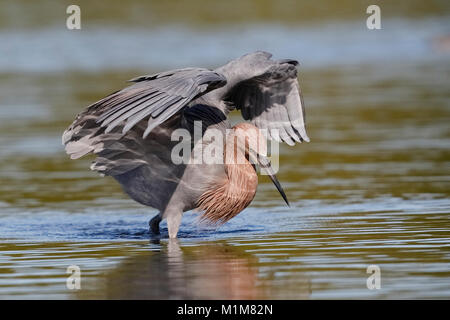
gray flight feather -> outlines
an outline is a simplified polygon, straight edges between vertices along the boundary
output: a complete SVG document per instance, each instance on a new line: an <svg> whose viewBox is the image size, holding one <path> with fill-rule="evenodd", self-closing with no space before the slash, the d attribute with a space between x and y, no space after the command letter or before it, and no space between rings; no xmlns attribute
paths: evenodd
<svg viewBox="0 0 450 320"><path fill-rule="evenodd" d="M128 131L141 120L147 117L151 116L151 122L152 129L177 112L194 98L199 96L213 89L217 88L226 84L226 80L224 76L215 72L201 68L185 68L146 76L142 76L130 80L134 84L115 93L93 105L99 115L97 121L102 127L106 127L105 133L109 133L118 125L123 122L126 122L122 129L124 134ZM144 137L149 134L151 130L146 130Z"/></svg>
<svg viewBox="0 0 450 320"><path fill-rule="evenodd" d="M226 113L234 109L240 110L244 119L249 120L260 129L267 129L268 137L277 141L283 141L292 146L295 142L309 141L305 126L305 114L303 100L298 80L296 67L299 63L293 59L272 60L270 53L260 51L242 56L215 70L217 72L225 75L228 82L224 87L213 91L202 97L207 100L213 101L220 98L224 103L220 109Z"/></svg>

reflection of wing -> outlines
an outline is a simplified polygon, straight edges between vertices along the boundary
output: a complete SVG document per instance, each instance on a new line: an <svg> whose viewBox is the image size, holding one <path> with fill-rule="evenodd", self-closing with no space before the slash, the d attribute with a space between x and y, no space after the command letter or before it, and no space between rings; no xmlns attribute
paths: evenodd
<svg viewBox="0 0 450 320"><path fill-rule="evenodd" d="M224 76L206 69L196 68L188 68L170 71L148 76L142 76L131 80L135 84L112 94L91 106L95 111L98 116L97 121L102 127L106 127L105 133L109 132L115 127L123 121L126 121L122 131L124 134L145 117L149 117L147 128L144 133L144 139L151 131L151 130L168 119L193 99L211 90L224 85L227 82Z"/></svg>
<svg viewBox="0 0 450 320"><path fill-rule="evenodd" d="M295 142L309 141L305 127L305 114L303 101L297 78L297 61L289 60L272 61L268 59L264 62L272 64L261 74L242 81L235 85L226 97L226 100L240 110L244 119L249 120L260 129L267 129L268 137L277 141L283 141L293 146Z"/></svg>

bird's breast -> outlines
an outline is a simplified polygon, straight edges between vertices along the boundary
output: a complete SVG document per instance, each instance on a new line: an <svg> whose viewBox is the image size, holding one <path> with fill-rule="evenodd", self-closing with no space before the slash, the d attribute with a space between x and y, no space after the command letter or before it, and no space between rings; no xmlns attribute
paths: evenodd
<svg viewBox="0 0 450 320"><path fill-rule="evenodd" d="M247 160L244 164L225 164L226 179L210 186L202 195L197 202L198 208L204 212L201 219L216 224L224 223L234 217L249 205L253 199L255 195L258 183L258 178L254 168Z"/></svg>

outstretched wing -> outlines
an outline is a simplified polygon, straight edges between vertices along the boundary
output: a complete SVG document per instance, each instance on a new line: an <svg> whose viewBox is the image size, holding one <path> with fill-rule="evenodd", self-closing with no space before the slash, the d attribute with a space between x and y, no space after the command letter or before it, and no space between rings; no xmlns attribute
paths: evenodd
<svg viewBox="0 0 450 320"><path fill-rule="evenodd" d="M196 68L188 68L160 73L155 75L143 76L130 80L137 83L131 86L111 95L108 99L99 102L108 109L97 119L97 123L101 123L101 126L106 128L105 132L107 133L120 123L125 120L126 122L122 132L125 133L141 120L149 116L148 125L144 133L144 138L150 133L152 129L159 125L176 113L184 106L197 97L211 90L222 86L226 84L226 80L224 76L215 72L206 69Z"/></svg>
<svg viewBox="0 0 450 320"><path fill-rule="evenodd" d="M267 133L268 137L278 142L283 141L293 146L296 142L309 141L305 127L305 114L304 105L297 77L297 61L288 59L277 61L270 60L270 55L265 55L265 60L260 63L264 65L262 73L244 80L236 84L225 97L226 102L241 110L242 115L245 120L250 120L253 124Z"/></svg>
<svg viewBox="0 0 450 320"><path fill-rule="evenodd" d="M187 68L164 72L152 75L138 77L131 80L129 80L136 83L110 95L90 106L87 111L91 115L95 114L97 117L96 121L101 127L105 127L105 133L108 133L118 125L124 121L126 121L121 133L125 133L140 121L148 116L148 125L143 136L145 138L150 133L152 129L164 122L192 100L201 95L211 90L222 86L227 83L224 76L215 72L206 69L196 68Z"/></svg>
<svg viewBox="0 0 450 320"><path fill-rule="evenodd" d="M224 75L206 69L196 68L185 68L136 78L131 80L134 84L110 95L93 104L80 114L64 133L62 139L68 153L74 158L78 158L92 151L96 152L104 148L105 141L121 139L131 129L139 124L139 131L142 137L146 138L151 131L174 115L192 100L214 89L227 84ZM148 126L143 126L140 122L148 118Z"/></svg>

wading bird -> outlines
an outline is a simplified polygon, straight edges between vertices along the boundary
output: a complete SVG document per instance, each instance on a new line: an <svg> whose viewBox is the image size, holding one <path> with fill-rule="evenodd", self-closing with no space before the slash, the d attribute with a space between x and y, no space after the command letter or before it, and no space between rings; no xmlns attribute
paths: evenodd
<svg viewBox="0 0 450 320"><path fill-rule="evenodd" d="M304 107L297 77L297 61L289 59L272 60L269 53L259 51L238 58L212 71L201 68L186 68L142 76L130 80L133 84L106 97L91 105L79 115L64 133L62 139L67 153L74 160L92 152L97 156L90 169L115 178L130 197L141 204L158 209L159 213L149 221L150 231L159 235L159 224L162 219L167 219L169 238L176 238L183 212L195 209L202 212L201 220L219 224L227 221L235 216L250 204L256 192L258 179L255 169L257 164L268 174L288 205L287 198L275 175L270 162L266 156L266 138L262 136L263 131L269 139L293 145L297 142L309 141L305 128ZM221 163L194 162L192 155L183 163L173 162L173 151L178 142L171 137L176 130L183 129L190 133L195 131L200 122L202 138L213 130L224 133L221 138L208 140L201 138L190 142L191 150L217 144L222 160L227 153L245 159L239 162L226 160ZM245 122L232 127L227 119L229 112L235 109L240 110Z"/></svg>

